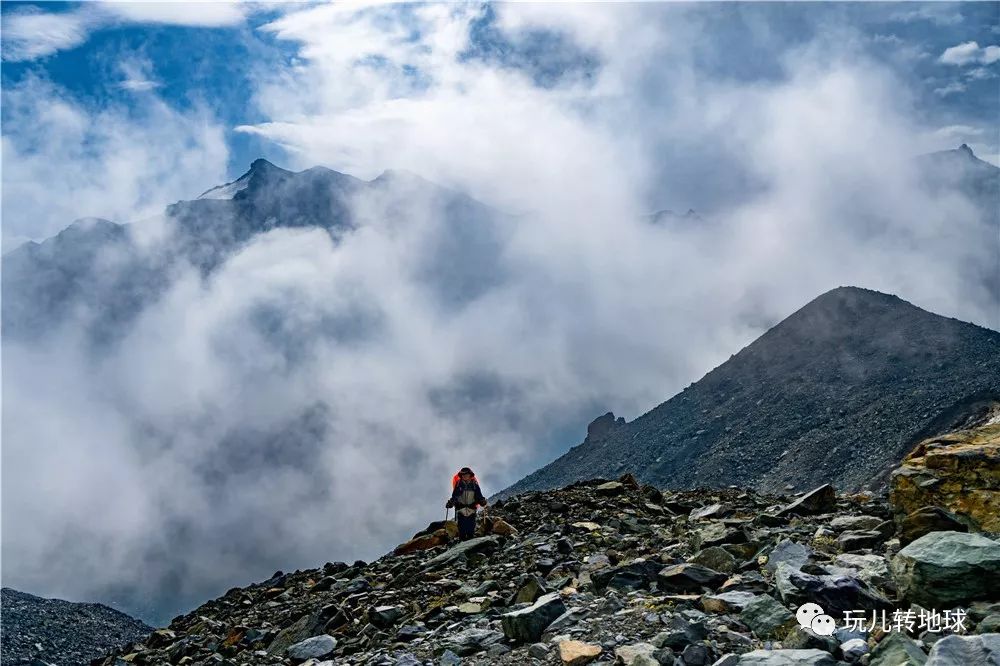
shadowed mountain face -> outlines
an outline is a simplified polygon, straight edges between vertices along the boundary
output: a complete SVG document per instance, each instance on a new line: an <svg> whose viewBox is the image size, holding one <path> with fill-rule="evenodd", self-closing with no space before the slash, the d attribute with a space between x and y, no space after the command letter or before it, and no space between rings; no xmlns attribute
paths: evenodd
<svg viewBox="0 0 1000 666"><path fill-rule="evenodd" d="M828 482L845 491L884 485L889 471L919 439L951 428L1000 397L1000 333L930 313L894 296L857 288L838 288L813 300L691 386L632 422L615 421L609 414L591 424L586 441L509 488L501 495L555 487L595 475L612 476L629 471L647 483L673 488L744 486L773 491L790 485L800 489Z"/></svg>

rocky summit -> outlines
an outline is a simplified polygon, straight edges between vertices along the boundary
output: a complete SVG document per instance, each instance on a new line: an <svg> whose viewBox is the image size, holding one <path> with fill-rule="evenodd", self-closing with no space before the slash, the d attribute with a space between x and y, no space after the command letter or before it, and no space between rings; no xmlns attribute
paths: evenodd
<svg viewBox="0 0 1000 666"><path fill-rule="evenodd" d="M795 496L762 494L738 489L662 491L626 475L616 480L598 479L497 501L480 521L476 538L458 543L453 522L435 522L376 562L328 563L321 568L276 574L264 582L230 591L111 656L93 661L94 666L196 665L423 666L617 663L629 666L832 666L837 664L963 666L1000 656L1000 544L991 533L927 530L902 548L894 508L884 497L868 493L842 495L826 484ZM931 610L960 622L918 624ZM894 616L914 620L900 631L891 628ZM808 615L806 604L818 604L829 616ZM858 626L847 626L841 619L852 611Z"/></svg>
<svg viewBox="0 0 1000 666"><path fill-rule="evenodd" d="M828 482L843 490L884 489L893 468L920 440L982 421L1000 397L1000 332L929 313L897 297L866 289L842 287L821 295L792 314L694 384L630 423L609 413L593 421L582 444L508 488L500 496L555 487L594 475L615 476L628 472L647 483L669 488L722 487L733 484L770 492L801 490Z"/></svg>
<svg viewBox="0 0 1000 666"><path fill-rule="evenodd" d="M0 630L0 664L4 666L57 664L62 665L85 664L110 650L147 636L153 629L141 621L101 604L77 603L56 599L46 599L4 587L0 592Z"/></svg>

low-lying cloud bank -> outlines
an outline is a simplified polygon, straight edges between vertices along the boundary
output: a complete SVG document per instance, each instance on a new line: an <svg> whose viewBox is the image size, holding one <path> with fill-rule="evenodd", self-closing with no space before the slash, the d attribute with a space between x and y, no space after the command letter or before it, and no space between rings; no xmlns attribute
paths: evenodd
<svg viewBox="0 0 1000 666"><path fill-rule="evenodd" d="M700 19L685 10L643 6L433 5L360 9L341 5L296 9L264 29L301 45L301 60L283 72L262 72L257 104L273 121L243 128L284 145L296 166L326 165L367 177L396 166L471 194L505 213L497 226L451 226L417 180L397 177L393 197L364 196L351 202L360 226L336 242L317 229L277 229L258 236L207 277L183 263L171 268L169 284L109 348L96 352L73 325L42 342L4 341L3 549L5 584L42 594L117 602L157 622L233 585L329 560L374 557L440 514L452 470L470 464L495 492L582 438L587 419L609 408L631 419L696 379L785 315L829 288L848 283L891 292L936 312L999 328L995 228L963 194L926 188L913 155L935 146L899 79L853 47L849 28L783 54L777 78L743 82L707 75L698 65ZM486 18L495 40L529 51L539 31L561 35L559 53L542 48L532 62L566 59L561 78L475 50ZM714 200L701 225L650 224L653 201L667 208ZM123 151L107 136L95 156L77 157L98 174ZM150 122L166 134L155 151L171 155L169 136L190 133L168 115ZM190 153L215 156L220 148L208 121ZM216 183L182 162L171 178L197 177L202 190ZM157 255L170 226L148 235L142 251ZM83 186L55 193L69 208ZM27 188L41 177L32 169L18 172ZM105 177L130 184L124 167ZM82 320L102 314L83 307Z"/></svg>

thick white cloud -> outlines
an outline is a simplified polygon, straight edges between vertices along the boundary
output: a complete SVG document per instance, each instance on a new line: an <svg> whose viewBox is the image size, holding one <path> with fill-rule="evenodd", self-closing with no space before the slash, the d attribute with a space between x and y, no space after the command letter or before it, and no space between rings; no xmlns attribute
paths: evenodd
<svg viewBox="0 0 1000 666"><path fill-rule="evenodd" d="M13 61L33 60L59 51L76 47L85 42L91 30L98 22L97 16L89 10L84 11L53 13L45 12L35 8L26 8L4 15L2 52L4 60Z"/></svg>
<svg viewBox="0 0 1000 666"><path fill-rule="evenodd" d="M972 64L990 65L1000 60L1000 45L990 45L982 47L974 40L946 48L939 58L939 62L944 64L962 66Z"/></svg>
<svg viewBox="0 0 1000 666"><path fill-rule="evenodd" d="M59 12L47 12L36 7L5 10L3 21L3 59L12 62L38 59L60 51L74 48L86 42L92 33L112 25L135 24L159 24L179 26L214 28L241 25L251 11L259 7L257 3L218 2L211 0L188 0L184 2L160 2L148 0L133 0L128 2L103 2L81 3L77 8Z"/></svg>
<svg viewBox="0 0 1000 666"><path fill-rule="evenodd" d="M253 3L223 2L212 0L186 0L182 2L176 2L149 0L131 0L127 2L109 2L101 5L102 9L110 15L129 22L142 23L156 23L183 26L212 27L231 26L243 23L250 8L254 7Z"/></svg>
<svg viewBox="0 0 1000 666"><path fill-rule="evenodd" d="M78 217L103 217L122 223L161 213L164 205L181 197L192 198L205 189L203 184L224 181L228 153L222 128L206 108L181 113L154 96L144 98L130 109L111 107L92 109L81 105L62 89L43 79L32 78L4 91L6 126L18 128L16 132L5 132L2 141L4 200L4 235L42 239L52 236Z"/></svg>

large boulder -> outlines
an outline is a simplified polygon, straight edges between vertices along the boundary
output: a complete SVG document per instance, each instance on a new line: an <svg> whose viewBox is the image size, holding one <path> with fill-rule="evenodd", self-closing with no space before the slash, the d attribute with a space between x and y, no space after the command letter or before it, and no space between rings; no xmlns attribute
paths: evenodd
<svg viewBox="0 0 1000 666"><path fill-rule="evenodd" d="M806 493L779 511L777 515L789 515L793 514L806 515L825 513L832 511L836 508L836 496L835 489L829 484L825 484Z"/></svg>
<svg viewBox="0 0 1000 666"><path fill-rule="evenodd" d="M896 555L891 565L900 596L909 601L931 608L944 608L974 600L1000 598L1000 543L980 535L956 532L932 532L909 544Z"/></svg>
<svg viewBox="0 0 1000 666"><path fill-rule="evenodd" d="M796 617L778 601L767 595L760 595L744 604L740 619L761 639L780 638L787 634L790 629L796 625Z"/></svg>
<svg viewBox="0 0 1000 666"><path fill-rule="evenodd" d="M735 557L727 550L719 546L712 546L696 552L688 561L723 573L732 573L737 569L738 563Z"/></svg>
<svg viewBox="0 0 1000 666"><path fill-rule="evenodd" d="M510 639L521 642L536 642L551 623L565 612L566 608L558 593L549 593L539 598L535 603L530 606L501 615L501 622L504 634Z"/></svg>
<svg viewBox="0 0 1000 666"><path fill-rule="evenodd" d="M651 583L655 581L658 574L663 567L662 563L645 560L637 560L626 564L611 568L595 571L590 574L591 581L596 589L600 590L608 587L620 590L633 590L649 588Z"/></svg>
<svg viewBox="0 0 1000 666"><path fill-rule="evenodd" d="M775 573L779 565L784 563L795 569L799 569L807 563L813 553L812 549L797 542L787 539L783 539L777 543L767 556L767 560L763 568L770 573Z"/></svg>
<svg viewBox="0 0 1000 666"><path fill-rule="evenodd" d="M908 515L926 506L941 507L983 531L1000 532L1000 422L978 428L955 432L925 440L918 445L892 474L889 499L898 523Z"/></svg>
<svg viewBox="0 0 1000 666"><path fill-rule="evenodd" d="M286 652L287 656L294 660L300 661L304 661L308 659L317 659L331 654L336 647L337 641L331 636L325 634L309 638L293 645L287 648Z"/></svg>
<svg viewBox="0 0 1000 666"><path fill-rule="evenodd" d="M995 633L973 636L949 635L935 643L926 662L926 666L964 666L974 664L995 665L1000 663L1000 634Z"/></svg>
<svg viewBox="0 0 1000 666"><path fill-rule="evenodd" d="M868 611L877 610L891 610L892 606L888 600L869 588L858 577L841 575L815 575L792 569L783 563L779 568L776 578L777 588L784 602L796 606L809 602L818 604L829 614L838 614L850 610L859 609Z"/></svg>
<svg viewBox="0 0 1000 666"><path fill-rule="evenodd" d="M701 592L704 587L714 589L726 581L727 575L697 564L683 563L662 568L657 575L658 590L670 592Z"/></svg>
<svg viewBox="0 0 1000 666"><path fill-rule="evenodd" d="M837 556L834 561L835 566L856 570L858 578L870 585L882 587L891 582L891 575L888 562L884 556L873 554L843 554Z"/></svg>
<svg viewBox="0 0 1000 666"><path fill-rule="evenodd" d="M561 661L564 666L583 666L595 660L602 652L602 646L575 640L563 640L558 643L559 655Z"/></svg>
<svg viewBox="0 0 1000 666"><path fill-rule="evenodd" d="M491 552L497 548L499 539L495 536L482 536L462 542L450 548L443 553L432 558L425 563L425 569L432 570L446 566L460 560L465 559L468 555L479 552Z"/></svg>
<svg viewBox="0 0 1000 666"><path fill-rule="evenodd" d="M890 632L879 642L871 652L869 666L923 666L927 658L916 641L899 632Z"/></svg>

